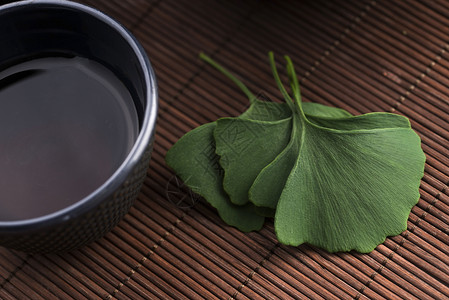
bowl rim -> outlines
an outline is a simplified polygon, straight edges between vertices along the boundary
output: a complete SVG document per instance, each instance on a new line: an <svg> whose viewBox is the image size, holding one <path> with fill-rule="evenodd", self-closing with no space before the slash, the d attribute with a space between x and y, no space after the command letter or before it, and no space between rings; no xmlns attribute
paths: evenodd
<svg viewBox="0 0 449 300"><path fill-rule="evenodd" d="M9 234L19 233L25 231L33 231L39 228L65 223L89 211L93 208L97 206L106 199L121 186L128 176L136 167L151 141L154 135L156 124L158 108L158 97L157 84L155 74L148 57L143 47L132 34L121 24L104 13L96 9L86 5L66 0L24 0L7 4L0 6L0 12L12 9L19 9L23 7L50 5L51 6L71 9L86 13L104 23L117 32L129 45L132 49L144 74L144 80L146 91L145 96L146 100L141 128L132 148L125 159L116 171L110 176L108 180L101 185L94 191L82 199L69 206L52 213L38 217L22 220L4 221L0 221L0 234Z"/></svg>

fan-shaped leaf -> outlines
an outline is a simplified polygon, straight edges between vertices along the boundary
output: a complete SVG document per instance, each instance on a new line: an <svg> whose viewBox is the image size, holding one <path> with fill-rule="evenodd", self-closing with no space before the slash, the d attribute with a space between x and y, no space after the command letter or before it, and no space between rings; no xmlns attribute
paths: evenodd
<svg viewBox="0 0 449 300"><path fill-rule="evenodd" d="M295 161L283 188L276 208L275 223L276 234L280 242L292 245L308 243L324 248L331 252L355 250L362 252L370 252L389 235L396 235L406 229L408 216L413 205L417 203L419 196L419 186L424 170L425 156L420 146L420 138L410 127L408 120L404 117L386 113L375 113L343 119L326 119L326 128L311 122L304 114L300 98L295 98L296 112L293 116L292 142L297 153ZM273 72L280 89L286 94L274 67ZM271 57L273 67L275 60ZM292 101L287 95L286 100Z"/></svg>

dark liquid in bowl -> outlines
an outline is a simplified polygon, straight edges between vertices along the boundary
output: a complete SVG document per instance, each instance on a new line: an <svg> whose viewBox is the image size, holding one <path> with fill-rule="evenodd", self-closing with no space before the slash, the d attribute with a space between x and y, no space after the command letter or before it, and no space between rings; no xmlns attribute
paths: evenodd
<svg viewBox="0 0 449 300"><path fill-rule="evenodd" d="M105 183L123 162L135 142L138 132L138 119L131 95L122 82L108 69L96 62L82 58L45 58L33 60L16 65L0 72L0 221L21 220L43 216L67 207L84 198Z"/></svg>

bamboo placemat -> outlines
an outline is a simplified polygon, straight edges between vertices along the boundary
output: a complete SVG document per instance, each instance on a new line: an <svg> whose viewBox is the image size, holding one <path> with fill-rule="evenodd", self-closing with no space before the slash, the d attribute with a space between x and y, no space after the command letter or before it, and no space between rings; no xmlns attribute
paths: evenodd
<svg viewBox="0 0 449 300"><path fill-rule="evenodd" d="M29 255L0 248L0 299L84 299L295 299L449 299L449 124L448 120L449 106L449 1L377 1L209 0L174 0L170 1L148 0L85 0L87 4L96 7L114 17L130 29L145 47L157 73L160 96L160 113L153 157L144 186L136 204L118 227L100 241L81 250L59 255ZM331 254L309 246L291 247L279 245L270 222L261 231L245 234L224 224L213 209L182 187L164 161L164 155L171 145L188 130L221 117L239 115L249 103L235 86L197 58L200 51L204 51L244 80L252 91L273 99L279 98L267 61L267 54L271 49L279 55L291 55L300 76L304 100L340 107L354 114L381 111L395 112L407 116L422 139L422 146L428 158L421 187L421 198L410 214L407 231L398 236L389 238L370 254L344 253Z"/></svg>

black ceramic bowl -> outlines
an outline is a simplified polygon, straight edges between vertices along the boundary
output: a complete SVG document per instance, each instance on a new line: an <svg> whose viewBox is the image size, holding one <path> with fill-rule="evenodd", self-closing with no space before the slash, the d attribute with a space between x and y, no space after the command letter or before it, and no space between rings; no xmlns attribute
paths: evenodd
<svg viewBox="0 0 449 300"><path fill-rule="evenodd" d="M0 70L17 61L34 57L43 57L55 55L82 56L99 62L114 72L126 86L133 98L139 118L140 130L136 141L126 159L110 178L89 195L70 206L51 214L31 219L15 221L0 221L0 246L30 252L59 252L74 249L96 240L112 229L128 211L139 191L146 174L151 154L158 106L155 76L144 50L126 29L111 18L96 10L74 2L53 0L13 2L0 7Z"/></svg>

